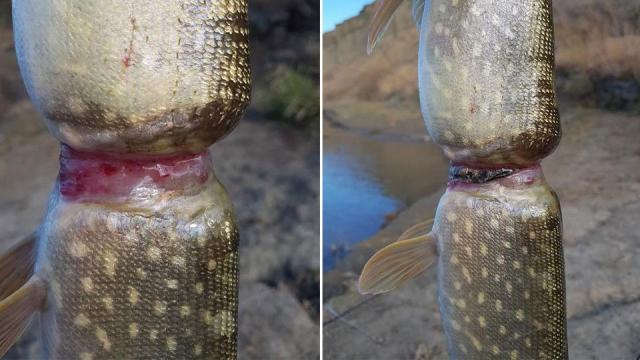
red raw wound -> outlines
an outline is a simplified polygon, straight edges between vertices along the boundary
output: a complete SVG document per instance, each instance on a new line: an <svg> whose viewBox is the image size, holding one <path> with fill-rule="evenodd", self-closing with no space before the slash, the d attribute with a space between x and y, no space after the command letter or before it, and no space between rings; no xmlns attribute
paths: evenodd
<svg viewBox="0 0 640 360"><path fill-rule="evenodd" d="M75 150L63 143L60 156L60 171L59 175L60 193L68 201L94 201L124 198L128 197L135 189L141 186L164 190L178 190L194 184L202 184L208 179L210 166L210 158L207 151L197 154L181 154L158 156L87 152Z"/></svg>

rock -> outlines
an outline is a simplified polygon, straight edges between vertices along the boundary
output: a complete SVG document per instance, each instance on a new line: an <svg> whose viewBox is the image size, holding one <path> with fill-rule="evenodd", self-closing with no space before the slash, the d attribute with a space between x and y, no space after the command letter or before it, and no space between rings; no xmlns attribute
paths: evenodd
<svg viewBox="0 0 640 360"><path fill-rule="evenodd" d="M239 359L315 359L319 357L319 329L318 324L310 320L305 310L300 304L292 293L285 288L271 288L263 284L255 283L240 286L240 296L242 300L239 311L239 349Z"/></svg>

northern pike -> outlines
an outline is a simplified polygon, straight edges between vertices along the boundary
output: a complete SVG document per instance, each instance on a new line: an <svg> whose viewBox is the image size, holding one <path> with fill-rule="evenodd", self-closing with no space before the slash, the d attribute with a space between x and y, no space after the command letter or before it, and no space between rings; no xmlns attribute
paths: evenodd
<svg viewBox="0 0 640 360"><path fill-rule="evenodd" d="M552 10L551 0L431 0L414 0L414 15L420 27L419 82L421 108L429 133L451 161L448 187L438 206L435 221L419 224L409 230L396 242L376 253L365 266L359 282L360 291L364 293L381 293L389 291L421 273L437 260L439 304L447 341L449 357L453 359L481 359L495 357L509 359L567 359L566 310L561 210L557 196L545 181L539 162L553 151L559 143L561 131L554 89L554 56ZM401 0L379 0L369 34L369 52L380 38Z"/></svg>
<svg viewBox="0 0 640 360"><path fill-rule="evenodd" d="M28 93L55 137L62 142L58 180L51 194L45 220L36 232L0 259L0 357L16 341L34 316L39 316L45 359L236 359L238 268L238 232L229 198L213 172L207 147L233 129L249 102L250 88L247 0L191 1L110 1L90 2L79 0L46 1L22 0L12 2L17 55Z"/></svg>

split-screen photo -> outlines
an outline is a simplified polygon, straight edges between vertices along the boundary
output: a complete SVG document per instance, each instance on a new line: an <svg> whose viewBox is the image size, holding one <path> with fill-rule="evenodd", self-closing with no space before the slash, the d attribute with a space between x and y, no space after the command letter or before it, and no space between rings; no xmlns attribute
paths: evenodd
<svg viewBox="0 0 640 360"><path fill-rule="evenodd" d="M640 115L640 0L124 0L0 0L0 360L194 359L337 360L454 359L574 359L635 360L640 357Z"/></svg>

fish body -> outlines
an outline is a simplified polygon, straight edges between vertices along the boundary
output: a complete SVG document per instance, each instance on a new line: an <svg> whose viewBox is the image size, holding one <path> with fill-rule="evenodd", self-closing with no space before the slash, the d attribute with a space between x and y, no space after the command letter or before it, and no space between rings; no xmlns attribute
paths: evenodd
<svg viewBox="0 0 640 360"><path fill-rule="evenodd" d="M419 55L419 81L422 112L431 137L441 146L452 161L477 164L502 164L527 165L537 162L550 154L560 142L561 131L554 89L554 51L551 0L505 1L473 0L432 0L430 8L426 8L421 25L421 45Z"/></svg>
<svg viewBox="0 0 640 360"><path fill-rule="evenodd" d="M13 13L15 41L20 67L28 93L58 140L78 150L167 154L186 151L199 153L232 129L249 103L250 80L247 8L247 0L193 1L121 1L111 0L95 1L73 0L53 1L21 0L13 2Z"/></svg>
<svg viewBox="0 0 640 360"><path fill-rule="evenodd" d="M438 263L439 303L447 339L449 356L453 359L482 359L496 357L510 359L563 359L567 357L567 342L565 308L565 287L562 242L562 219L557 197L544 180L540 167L536 166L506 177L485 183L452 182L439 203L433 230L437 242L439 258Z"/></svg>
<svg viewBox="0 0 640 360"><path fill-rule="evenodd" d="M421 108L430 136L440 145L451 162L448 189L440 201L432 227L428 221L409 230L395 243L379 251L366 263L358 286L363 293L380 293L389 291L419 274L437 259L439 302L450 359L567 359L566 306L562 238L562 219L558 198L545 181L539 163L555 149L562 137L554 89L554 54L551 0L503 1L481 0L414 0L414 9L424 9L420 23L419 82ZM377 41L400 0L380 0L369 35L370 46Z"/></svg>
<svg viewBox="0 0 640 360"><path fill-rule="evenodd" d="M238 262L238 236L231 205L225 191L214 176L207 153L191 158L142 160L146 173L127 173L127 167L133 161L81 153L64 147L62 154L62 167L58 182L52 194L46 218L41 229L36 274L47 286L46 306L41 314L42 335L47 359L125 359L160 358L167 359L202 358L231 359L236 357ZM113 169L101 185L91 188L93 179L82 179L87 166ZM154 173L161 174L167 181L153 181Z"/></svg>

